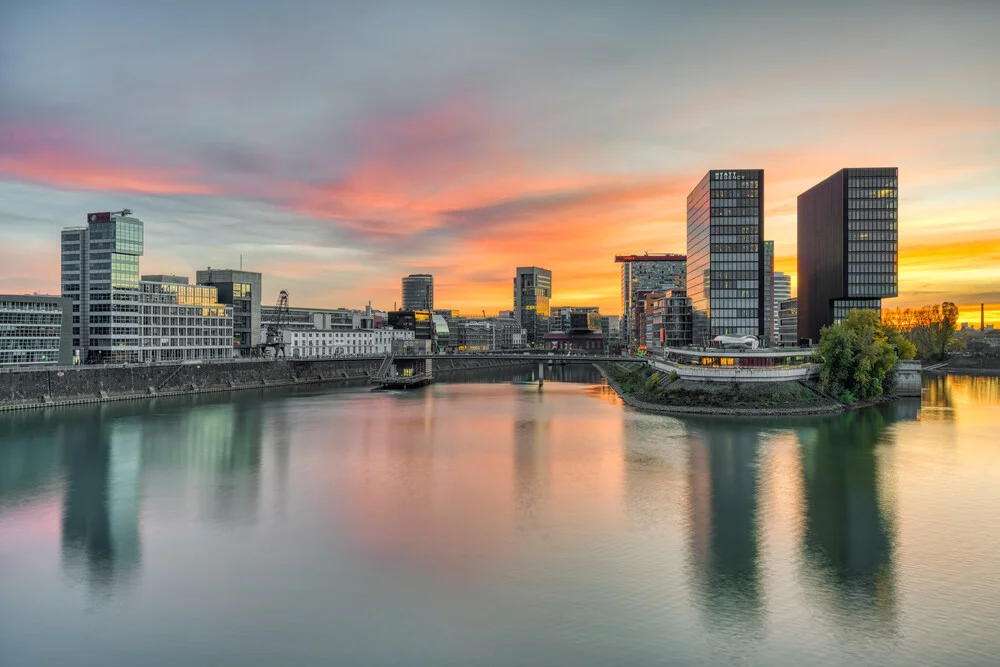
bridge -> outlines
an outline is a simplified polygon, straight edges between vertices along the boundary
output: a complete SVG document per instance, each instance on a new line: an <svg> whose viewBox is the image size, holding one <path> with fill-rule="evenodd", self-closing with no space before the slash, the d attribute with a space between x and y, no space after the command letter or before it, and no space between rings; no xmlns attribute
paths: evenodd
<svg viewBox="0 0 1000 667"><path fill-rule="evenodd" d="M480 352L475 353L456 353L452 354L432 353L417 353L397 354L396 357L410 357L435 360L440 359L481 359L485 361L496 360L534 362L558 362L588 364L596 362L639 362L644 363L648 360L643 357L600 355L584 355L552 354L545 352L530 352L526 353L514 352Z"/></svg>

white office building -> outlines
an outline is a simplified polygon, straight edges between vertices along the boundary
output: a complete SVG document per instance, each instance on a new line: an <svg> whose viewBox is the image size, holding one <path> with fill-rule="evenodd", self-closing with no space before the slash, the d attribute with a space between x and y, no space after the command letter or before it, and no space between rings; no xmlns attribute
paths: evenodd
<svg viewBox="0 0 1000 667"><path fill-rule="evenodd" d="M90 213L87 227L66 228L62 232L62 295L72 300L73 319L72 342L74 351L87 363L136 363L233 358L233 308L219 302L217 287L190 285L186 277L158 275L139 277L139 258L143 253L143 223L126 210L113 213Z"/></svg>
<svg viewBox="0 0 1000 667"><path fill-rule="evenodd" d="M285 354L287 358L315 358L349 356L383 356L391 352L393 340L413 340L416 334L411 330L384 328L386 329L284 330L283 335L285 346Z"/></svg>

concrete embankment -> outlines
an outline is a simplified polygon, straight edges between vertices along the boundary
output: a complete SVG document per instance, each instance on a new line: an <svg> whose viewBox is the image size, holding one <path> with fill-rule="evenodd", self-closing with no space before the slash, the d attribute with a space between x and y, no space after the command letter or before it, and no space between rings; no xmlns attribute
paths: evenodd
<svg viewBox="0 0 1000 667"><path fill-rule="evenodd" d="M142 366L84 366L68 368L36 369L0 373L0 410L20 409L146 398L157 396L227 391L256 388L366 379L377 370L383 359L379 357L317 360L260 360L213 363ZM434 372L522 365L519 361L456 357L433 360Z"/></svg>
<svg viewBox="0 0 1000 667"><path fill-rule="evenodd" d="M619 383L600 365L595 365L609 385L619 396L625 404L640 411L668 415L686 415L748 417L788 417L833 414L844 412L845 407L831 401L827 403L800 407L768 407L732 406L728 407L714 406L672 405L644 401L623 390ZM705 383L706 387L712 388L714 383Z"/></svg>

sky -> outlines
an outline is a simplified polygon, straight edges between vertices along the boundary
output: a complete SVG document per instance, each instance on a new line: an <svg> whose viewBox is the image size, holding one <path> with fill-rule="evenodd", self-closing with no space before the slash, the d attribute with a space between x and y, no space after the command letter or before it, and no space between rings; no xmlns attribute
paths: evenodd
<svg viewBox="0 0 1000 667"><path fill-rule="evenodd" d="M514 267L537 265L553 271L553 305L599 305L606 314L620 311L620 270L615 254L686 251L686 196L708 169L765 169L765 236L776 241L776 269L796 274L796 195L843 167L897 166L900 180L900 296L885 307L956 301L969 321L986 302L990 320L1000 323L1000 4L991 0L810 3L685 1L370 2L226 0L147 3L113 1L0 0L0 292L59 293L59 229L86 223L85 213L130 208L146 225L141 272L190 275L209 265L262 271L265 304L286 288L293 306L390 308L400 300L400 277L414 272L435 275L435 306L475 314L511 308Z"/></svg>

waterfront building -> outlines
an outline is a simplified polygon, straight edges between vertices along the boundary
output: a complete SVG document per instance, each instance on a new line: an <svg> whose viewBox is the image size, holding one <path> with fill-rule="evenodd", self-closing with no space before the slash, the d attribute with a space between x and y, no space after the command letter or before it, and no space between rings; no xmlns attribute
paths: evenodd
<svg viewBox="0 0 1000 667"><path fill-rule="evenodd" d="M289 307L282 324L285 329L313 330L326 330L339 329L344 330L381 328L381 319L377 312L372 310L369 305L364 310L343 308L332 309L304 307ZM261 323L262 331L266 331L267 325L277 323L278 306L262 306Z"/></svg>
<svg viewBox="0 0 1000 667"><path fill-rule="evenodd" d="M642 255L623 255L615 257L615 262L621 264L621 302L623 341L630 349L638 348L639 330L635 316L636 301L642 292L663 291L676 287L682 288L686 287L687 256L678 254L652 254L646 253Z"/></svg>
<svg viewBox="0 0 1000 667"><path fill-rule="evenodd" d="M70 365L73 360L72 333L72 300L65 297L37 295L0 295L0 367L47 365Z"/></svg>
<svg viewBox="0 0 1000 667"><path fill-rule="evenodd" d="M672 289L662 293L650 293L644 298L645 306L644 320L646 328L644 340L647 353L662 353L665 348L689 346L692 342L692 327L691 302L684 289Z"/></svg>
<svg viewBox="0 0 1000 667"><path fill-rule="evenodd" d="M780 304L784 301L791 299L791 277L785 273L775 271L773 274L773 307L774 329L772 335L772 340L777 344L780 339Z"/></svg>
<svg viewBox="0 0 1000 667"><path fill-rule="evenodd" d="M605 349L605 342L603 334L599 328L595 329L591 326L592 318L592 313L581 312L570 314L570 327L564 332L551 332L544 335L544 343L547 348L570 352L578 352L586 354L602 354Z"/></svg>
<svg viewBox="0 0 1000 667"><path fill-rule="evenodd" d="M438 310L432 316L432 323L434 331L434 339L436 343L436 352L448 350L451 345L451 332L449 324L450 318L446 318L442 315L437 314Z"/></svg>
<svg viewBox="0 0 1000 667"><path fill-rule="evenodd" d="M779 331L778 344L784 347L791 346L797 346L799 341L798 336L798 300L794 298L790 298L781 301L779 307Z"/></svg>
<svg viewBox="0 0 1000 667"><path fill-rule="evenodd" d="M618 349L621 345L621 317L616 315L611 315L607 316L601 316L601 329L605 339L605 344L609 350Z"/></svg>
<svg viewBox="0 0 1000 667"><path fill-rule="evenodd" d="M73 302L73 347L87 363L116 362L149 362L233 358L233 308L219 302L217 287L188 284L187 277L158 275L139 277L139 257L145 252L143 223L126 210L88 214L88 226L67 228L62 231L62 294Z"/></svg>
<svg viewBox="0 0 1000 667"><path fill-rule="evenodd" d="M687 197L687 293L692 303L694 345L706 345L718 335L753 335L765 339L764 188L764 173L762 169L710 170Z"/></svg>
<svg viewBox="0 0 1000 667"><path fill-rule="evenodd" d="M601 318L598 306L552 306L550 310L549 325L548 332L552 333L565 332L569 330L571 326L571 314L587 314L588 327L594 330L601 330Z"/></svg>
<svg viewBox="0 0 1000 667"><path fill-rule="evenodd" d="M196 284L214 286L218 289L219 302L233 306L233 343L236 356L245 357L252 356L261 342L262 302L262 274L257 272L229 269L214 269L210 267L196 272Z"/></svg>
<svg viewBox="0 0 1000 667"><path fill-rule="evenodd" d="M515 319L525 331L528 345L542 345L544 334L548 331L550 310L550 302L552 295L552 273L546 269L533 266L529 267L517 267L514 279L514 305Z"/></svg>
<svg viewBox="0 0 1000 667"><path fill-rule="evenodd" d="M386 320L388 327L396 329L406 329L414 332L416 340L434 340L434 326L432 312L427 310L400 310L388 312Z"/></svg>
<svg viewBox="0 0 1000 667"><path fill-rule="evenodd" d="M798 196L798 338L819 341L821 327L840 322L852 309L863 308L881 312L881 300L898 295L898 168L845 168Z"/></svg>
<svg viewBox="0 0 1000 667"><path fill-rule="evenodd" d="M402 303L401 310L411 310L434 311L434 285L433 276L429 274L412 274L402 278Z"/></svg>
<svg viewBox="0 0 1000 667"><path fill-rule="evenodd" d="M393 349L393 341L415 340L414 330L383 328L377 329L324 330L288 329L283 331L286 357L303 359L348 356L384 356Z"/></svg>
<svg viewBox="0 0 1000 667"><path fill-rule="evenodd" d="M765 320L764 329L764 339L762 343L766 346L774 345L776 322L774 308L775 299L774 282L774 241L764 241L764 316Z"/></svg>
<svg viewBox="0 0 1000 667"><path fill-rule="evenodd" d="M451 341L447 348L454 351L461 352L495 350L509 350L524 346L521 340L521 327L513 318L494 317L486 318L457 318L448 325L451 336Z"/></svg>

